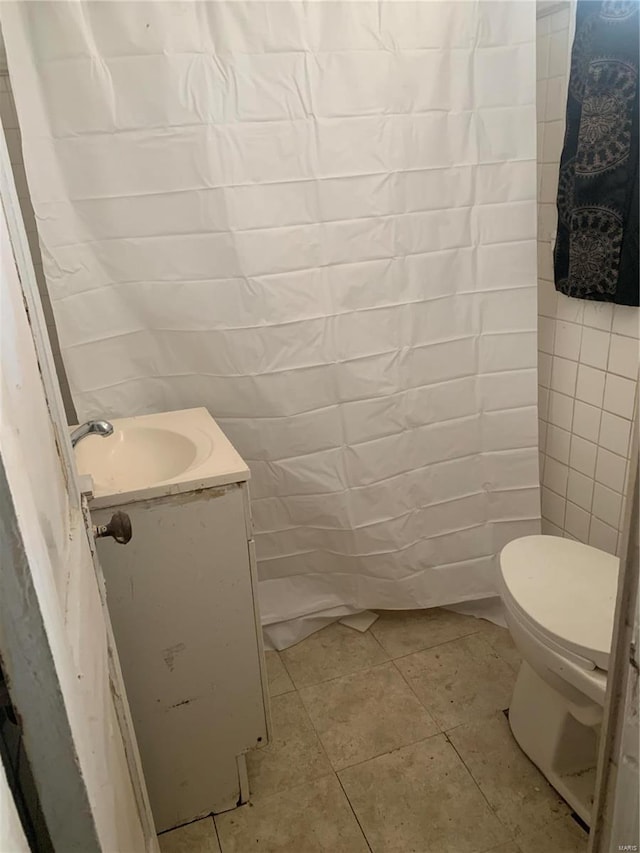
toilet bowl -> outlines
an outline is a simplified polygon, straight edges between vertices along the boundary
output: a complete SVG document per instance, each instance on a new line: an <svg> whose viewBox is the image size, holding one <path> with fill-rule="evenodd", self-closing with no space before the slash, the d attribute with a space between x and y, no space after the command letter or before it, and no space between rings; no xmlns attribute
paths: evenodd
<svg viewBox="0 0 640 853"><path fill-rule="evenodd" d="M523 658L509 710L509 721L513 735L523 750L582 819L589 824L594 793L600 724L602 720L613 627L619 563L617 558L590 546L559 537L538 535L517 539L505 546L500 555L501 593L508 625L515 643Z"/></svg>

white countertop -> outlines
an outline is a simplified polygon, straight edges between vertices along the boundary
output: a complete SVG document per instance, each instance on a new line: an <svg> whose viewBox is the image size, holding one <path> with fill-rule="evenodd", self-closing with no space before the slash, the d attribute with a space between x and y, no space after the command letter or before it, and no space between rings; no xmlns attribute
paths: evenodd
<svg viewBox="0 0 640 853"><path fill-rule="evenodd" d="M111 420L115 432L109 437L90 435L80 441L75 449L78 474L91 476L93 487L90 504L94 509L247 481L250 477L249 468L205 408L190 409Z"/></svg>

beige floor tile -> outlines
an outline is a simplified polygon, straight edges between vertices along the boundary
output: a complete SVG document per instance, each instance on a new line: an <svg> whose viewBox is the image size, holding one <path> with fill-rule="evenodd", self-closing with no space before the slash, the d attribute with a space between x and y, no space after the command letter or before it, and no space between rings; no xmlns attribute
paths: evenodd
<svg viewBox="0 0 640 853"><path fill-rule="evenodd" d="M282 659L296 687L299 688L315 684L373 666L388 660L388 656L369 632L361 633L337 623L333 623L294 646L281 652Z"/></svg>
<svg viewBox="0 0 640 853"><path fill-rule="evenodd" d="M448 737L500 820L513 832L517 829L531 829L570 813L566 804L521 750L511 734L508 722L502 713L490 717L486 717L474 723L465 725L449 731Z"/></svg>
<svg viewBox="0 0 640 853"><path fill-rule="evenodd" d="M541 828L516 835L516 841L522 853L587 853L588 834L579 827L571 817L565 817L554 821Z"/></svg>
<svg viewBox="0 0 640 853"><path fill-rule="evenodd" d="M255 800L306 783L333 772L332 768L298 694L293 692L274 698L271 703L273 734L272 740L266 747L246 753L251 800Z"/></svg>
<svg viewBox="0 0 640 853"><path fill-rule="evenodd" d="M293 683L283 664L278 651L266 651L265 655L267 671L269 693L272 698L295 690Z"/></svg>
<svg viewBox="0 0 640 853"><path fill-rule="evenodd" d="M447 730L508 707L517 674L495 652L479 633L397 659L396 664L441 729Z"/></svg>
<svg viewBox="0 0 640 853"><path fill-rule="evenodd" d="M521 853L520 849L514 842L510 841L505 844L501 845L490 850L486 851L486 853Z"/></svg>
<svg viewBox="0 0 640 853"><path fill-rule="evenodd" d="M216 816L215 820L219 834L223 853L314 853L367 853L368 847L335 774L300 787L266 798L258 803Z"/></svg>
<svg viewBox="0 0 640 853"><path fill-rule="evenodd" d="M511 637L509 630L501 627L485 620L479 620L481 627L481 632L497 654L516 671L518 671L522 662L522 658L517 649Z"/></svg>
<svg viewBox="0 0 640 853"><path fill-rule="evenodd" d="M455 751L441 734L343 770L338 774L348 798L371 847L376 853L482 853L507 840L508 834L492 812Z"/></svg>
<svg viewBox="0 0 640 853"><path fill-rule="evenodd" d="M370 630L392 659L438 645L480 630L480 619L437 608L403 611L379 611L379 618Z"/></svg>
<svg viewBox="0 0 640 853"><path fill-rule="evenodd" d="M164 833L158 837L161 853L221 853L213 818L206 818Z"/></svg>
<svg viewBox="0 0 640 853"><path fill-rule="evenodd" d="M301 690L300 695L334 768L341 769L397 748L431 736L439 731L436 725L392 662L359 672Z"/></svg>

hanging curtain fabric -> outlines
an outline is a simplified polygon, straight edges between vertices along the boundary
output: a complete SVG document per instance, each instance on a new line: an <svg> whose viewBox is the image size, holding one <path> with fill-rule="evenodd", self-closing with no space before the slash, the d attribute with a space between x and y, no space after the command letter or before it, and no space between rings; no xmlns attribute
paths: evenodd
<svg viewBox="0 0 640 853"><path fill-rule="evenodd" d="M536 339L535 3L494 2L0 3L10 71L23 135L24 158L61 345L79 417L125 415L206 405L250 465L262 617L277 645L293 641L322 619L370 608L429 607L494 595L497 555L507 540L539 530ZM272 627L305 617L289 631Z"/></svg>
<svg viewBox="0 0 640 853"><path fill-rule="evenodd" d="M575 39L572 52L564 147L561 160L558 195L558 225L555 252L555 288L569 296L639 306L639 196L638 192L639 174L639 97L638 84L640 5L637 0L580 0L577 7Z"/></svg>

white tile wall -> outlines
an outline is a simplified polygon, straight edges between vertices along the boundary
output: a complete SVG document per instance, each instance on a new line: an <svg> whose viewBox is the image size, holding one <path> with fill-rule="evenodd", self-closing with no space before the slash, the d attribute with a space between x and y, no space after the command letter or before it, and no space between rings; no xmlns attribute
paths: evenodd
<svg viewBox="0 0 640 853"><path fill-rule="evenodd" d="M622 543L621 530L628 473L632 422L637 401L640 314L637 308L573 299L557 293L553 283L552 250L556 227L556 196L559 162L563 141L568 65L570 53L570 10L566 8L538 19L537 45L538 69L538 219L539 402L543 532L571 537L615 553Z"/></svg>
<svg viewBox="0 0 640 853"><path fill-rule="evenodd" d="M21 137L16 110L11 89L9 75L5 72L0 72L0 117L5 135L15 182L33 262L44 313L67 416L70 424L76 422L75 408L73 404L63 363L50 300L44 276L35 217L31 202L22 158Z"/></svg>

